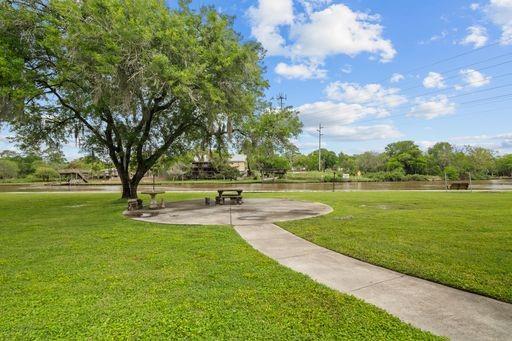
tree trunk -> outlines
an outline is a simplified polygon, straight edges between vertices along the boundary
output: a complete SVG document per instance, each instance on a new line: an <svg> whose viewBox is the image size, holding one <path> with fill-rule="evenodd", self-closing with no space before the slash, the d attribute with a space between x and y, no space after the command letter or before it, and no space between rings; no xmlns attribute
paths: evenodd
<svg viewBox="0 0 512 341"><path fill-rule="evenodd" d="M138 198L137 193L138 186L140 182L140 180L133 179L131 180L127 179L127 181L122 180L121 178L122 184L122 198L127 199L136 199Z"/></svg>
<svg viewBox="0 0 512 341"><path fill-rule="evenodd" d="M138 185L140 181L133 181L136 179L130 179L130 175L128 170L126 170L119 166L118 171L118 175L120 180L122 184L122 198L125 199L137 199L137 191Z"/></svg>

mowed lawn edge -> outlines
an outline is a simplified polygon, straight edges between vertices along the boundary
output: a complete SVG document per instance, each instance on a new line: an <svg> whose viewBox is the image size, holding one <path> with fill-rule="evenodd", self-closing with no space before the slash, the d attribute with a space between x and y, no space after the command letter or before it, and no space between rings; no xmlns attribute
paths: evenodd
<svg viewBox="0 0 512 341"><path fill-rule="evenodd" d="M300 200L318 201L333 207L334 211L328 215L297 221L279 222L278 225L300 237L332 250L364 261L400 272L507 302L512 303L512 216L511 212L512 192L457 192L383 192L288 193L272 195Z"/></svg>
<svg viewBox="0 0 512 341"><path fill-rule="evenodd" d="M237 338L264 339L287 338L404 339L433 339L437 337L408 325L380 309L348 295L343 295L281 265L253 250L230 226L195 226L161 225L134 221L120 215L127 203L117 200L118 194L0 194L0 295L0 339L24 338ZM174 194L167 194L166 199L178 200L196 197L200 194Z"/></svg>

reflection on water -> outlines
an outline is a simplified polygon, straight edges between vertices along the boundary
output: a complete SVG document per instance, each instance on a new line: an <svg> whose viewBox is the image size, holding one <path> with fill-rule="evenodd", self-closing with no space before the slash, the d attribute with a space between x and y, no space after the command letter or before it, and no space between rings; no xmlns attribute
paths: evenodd
<svg viewBox="0 0 512 341"><path fill-rule="evenodd" d="M246 191L255 192L278 191L330 191L334 188L332 183L264 183L238 184L192 183L182 183L159 185L158 188L167 191L211 191L220 188L240 188ZM335 183L335 191L356 191L379 190L444 190L444 181L410 181L408 182L353 182ZM121 186L115 185L89 185L85 186L81 185L69 186L48 186L37 184L31 184L29 185L0 185L0 192L57 192L55 191L88 192L98 191L103 192L121 192ZM496 180L484 180L472 182L472 188L475 190L512 191L512 179L498 179ZM138 187L140 191L152 189L152 185L142 185Z"/></svg>

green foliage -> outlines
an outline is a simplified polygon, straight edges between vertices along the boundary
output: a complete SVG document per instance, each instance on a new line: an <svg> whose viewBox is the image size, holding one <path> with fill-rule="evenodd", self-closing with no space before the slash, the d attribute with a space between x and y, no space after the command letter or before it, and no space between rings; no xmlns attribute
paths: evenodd
<svg viewBox="0 0 512 341"><path fill-rule="evenodd" d="M495 172L495 159L494 154L491 150L481 147L475 147L468 146L466 149L466 153L468 160L468 171L472 172L476 177L485 177L490 175Z"/></svg>
<svg viewBox="0 0 512 341"><path fill-rule="evenodd" d="M45 181L55 180L55 179L59 178L59 173L54 169L50 167L44 166L40 166L38 167L37 167L34 173L34 176L38 179Z"/></svg>
<svg viewBox="0 0 512 341"><path fill-rule="evenodd" d="M230 156L226 155L213 154L210 158L213 168L217 171L216 179L228 179L235 180L240 176L240 172L235 168L230 166L228 158Z"/></svg>
<svg viewBox="0 0 512 341"><path fill-rule="evenodd" d="M171 180L176 180L178 179L183 180L185 176L185 175L189 173L191 168L191 161L189 162L177 161L172 164L172 165L166 172L167 178Z"/></svg>
<svg viewBox="0 0 512 341"><path fill-rule="evenodd" d="M386 168L388 172L398 171L404 174L405 174L404 167L403 169L404 166L402 162L396 158L390 158L386 163Z"/></svg>
<svg viewBox="0 0 512 341"><path fill-rule="evenodd" d="M416 174L406 174L402 168L394 168L392 171L371 173L366 174L366 176L375 181L406 181L419 180L424 181L427 177Z"/></svg>
<svg viewBox="0 0 512 341"><path fill-rule="evenodd" d="M460 177L459 171L453 166L446 166L444 170L444 174L445 173L448 180L458 180Z"/></svg>
<svg viewBox="0 0 512 341"><path fill-rule="evenodd" d="M4 159L0 159L0 179L9 179L16 178L18 174L19 170L18 166L17 166L16 162L9 160Z"/></svg>
<svg viewBox="0 0 512 341"><path fill-rule="evenodd" d="M340 153L336 164L331 151L323 150L322 154L330 167L333 163L335 168L343 168L345 172L355 175L359 171L367 178L377 181L395 181L424 180L428 179L426 175L443 177L446 169L450 179L468 178L470 172L473 179L486 179L494 174L505 175L511 175L507 171L507 161L502 161L502 167L498 169L497 159L492 151L481 147L472 147L456 148L451 144L444 142L437 143L424 154L413 141L400 141L387 145L384 153L368 152L352 156ZM318 155L316 151L306 155L293 155L293 165L295 169L301 169L314 170L318 169Z"/></svg>
<svg viewBox="0 0 512 341"><path fill-rule="evenodd" d="M510 212L511 193L452 193L412 192L361 192L325 193L285 193L287 197L322 202L334 208L333 214L300 221L278 223L291 232L322 246L362 260L404 273L492 297L512 303L512 257L510 257L512 241L512 216Z"/></svg>
<svg viewBox="0 0 512 341"><path fill-rule="evenodd" d="M274 168L278 168L289 169L288 161L282 162L281 157L285 155L292 155L298 151L296 146L290 140L299 136L302 130L302 124L298 116L298 113L290 108L278 109L273 109L262 103L263 107L261 113L247 118L241 131L241 142L240 149L246 156L247 154L249 170L256 169L260 170Z"/></svg>
<svg viewBox="0 0 512 341"><path fill-rule="evenodd" d="M335 152L322 148L320 152L321 156L321 166L322 170L330 170L337 169L340 161L338 157ZM317 170L319 169L318 160L319 162L318 155L318 150L315 150L307 155L302 162L304 163L306 169L310 171Z"/></svg>
<svg viewBox="0 0 512 341"><path fill-rule="evenodd" d="M427 155L428 159L428 163L430 174L435 174L442 175L446 167L450 166L453 162L454 158L454 147L450 144L446 142L439 142L435 144L435 145L428 149Z"/></svg>
<svg viewBox="0 0 512 341"><path fill-rule="evenodd" d="M175 156L185 153L214 133L212 127L232 126L240 128L245 117L253 112L256 102L267 83L263 80L261 67L262 49L257 43L244 41L233 29L233 20L209 7L194 12L184 0L177 9L169 9L162 0L93 0L89 1L51 0L42 5L32 1L4 1L0 3L0 73L0 97L10 108L18 108L24 113L8 119L21 147L31 149L44 144L51 150L61 149L61 144L73 139L79 141L81 148L111 160L117 169L123 184L123 197L135 196L138 183L163 155ZM223 138L222 131L216 138Z"/></svg>
<svg viewBox="0 0 512 341"><path fill-rule="evenodd" d="M286 171L290 170L291 166L289 160L285 157L277 155L272 156L264 158L263 157L256 159L256 161L259 166L261 171L264 172L271 172L277 170L282 170Z"/></svg>
<svg viewBox="0 0 512 341"><path fill-rule="evenodd" d="M407 174L421 174L425 173L427 161L419 147L412 141L400 141L386 145L385 153L388 158L387 165L387 169L391 171L398 169L402 169Z"/></svg>
<svg viewBox="0 0 512 341"><path fill-rule="evenodd" d="M42 158L34 153L29 153L25 155L22 155L16 152L8 151L4 151L0 153L1 158L15 162L17 164L19 171L18 175L21 177L25 177L29 175L34 173L37 163L42 162Z"/></svg>
<svg viewBox="0 0 512 341"><path fill-rule="evenodd" d="M385 169L385 155L380 153L372 152L366 152L356 156L355 157L356 168L362 172L365 173L384 171Z"/></svg>
<svg viewBox="0 0 512 341"><path fill-rule="evenodd" d="M338 162L338 167L344 171L342 172L348 173L352 173L352 174L356 173L357 165L356 161L357 163L356 157L345 154L341 151L338 156L339 161Z"/></svg>
<svg viewBox="0 0 512 341"><path fill-rule="evenodd" d="M310 182L322 182L326 179L324 178L331 172L325 172L315 170L317 171L308 171L292 172L288 172L286 176L287 180L293 181Z"/></svg>
<svg viewBox="0 0 512 341"><path fill-rule="evenodd" d="M497 170L499 174L499 175L512 177L512 154L508 154L498 158L496 165Z"/></svg>
<svg viewBox="0 0 512 341"><path fill-rule="evenodd" d="M222 179L235 180L239 177L240 177L240 173L238 169L230 166L224 168L222 168L219 173L218 175L218 179Z"/></svg>
<svg viewBox="0 0 512 341"><path fill-rule="evenodd" d="M319 339L402 340L435 339L433 335L416 329L385 312L350 295L343 295L283 266L254 250L230 226L193 226L152 224L124 218L121 214L127 202L118 200L111 194L67 194L0 194L0 312L0 339L233 339L251 340L272 339ZM171 193L165 199L173 201L205 197L204 193Z"/></svg>

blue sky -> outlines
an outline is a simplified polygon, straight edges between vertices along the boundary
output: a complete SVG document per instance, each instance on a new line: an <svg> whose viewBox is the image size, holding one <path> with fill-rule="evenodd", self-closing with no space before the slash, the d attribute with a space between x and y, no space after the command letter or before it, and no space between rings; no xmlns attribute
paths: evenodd
<svg viewBox="0 0 512 341"><path fill-rule="evenodd" d="M421 1L399 0L388 1L284 0L246 0L238 1L216 0L194 0L192 6L212 5L221 11L235 17L235 28L246 39L257 39L268 52L264 61L270 86L267 92L269 99L283 92L287 97L287 104L296 107L304 124L304 132L296 143L304 153L317 148L316 128L320 122L324 127L324 147L338 152L357 153L368 150L382 151L387 143L403 139L416 140L424 149L438 141L447 141L459 145L480 145L494 149L501 153L512 153L512 0L457 1ZM0 135L0 149L13 148L4 138L9 133L4 130ZM71 158L78 152L73 146L67 146L65 152ZM175 1L169 1L169 6L175 6Z"/></svg>

